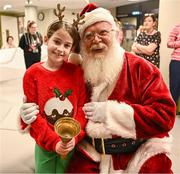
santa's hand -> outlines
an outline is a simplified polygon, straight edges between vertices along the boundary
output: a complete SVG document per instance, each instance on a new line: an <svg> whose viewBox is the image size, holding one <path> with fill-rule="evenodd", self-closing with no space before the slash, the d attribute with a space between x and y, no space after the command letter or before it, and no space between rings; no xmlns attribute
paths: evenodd
<svg viewBox="0 0 180 174"><path fill-rule="evenodd" d="M29 124L30 124L36 120L37 116L37 115L39 112L39 106L34 103L23 103L20 109L20 116L24 123ZM26 99L24 99L24 102L26 102Z"/></svg>
<svg viewBox="0 0 180 174"><path fill-rule="evenodd" d="M107 111L106 113L107 107L107 102L89 102L91 103L86 103L83 108L83 110L85 114L88 119L93 121L96 122L105 122L106 118Z"/></svg>
<svg viewBox="0 0 180 174"><path fill-rule="evenodd" d="M66 143L62 142L64 141L59 141L56 145L55 149L56 153L57 153L62 156L66 156L75 146L75 138L72 138L71 140Z"/></svg>

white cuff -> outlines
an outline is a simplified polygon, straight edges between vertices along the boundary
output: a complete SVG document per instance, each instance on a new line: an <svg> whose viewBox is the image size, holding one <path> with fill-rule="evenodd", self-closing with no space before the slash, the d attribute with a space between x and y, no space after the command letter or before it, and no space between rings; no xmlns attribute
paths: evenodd
<svg viewBox="0 0 180 174"><path fill-rule="evenodd" d="M124 103L119 103L116 101L108 101L107 106L107 116L105 124L107 128L111 133L113 135L121 136L122 137L127 138L131 138L136 139L136 133L134 117L134 112L133 108L129 105Z"/></svg>

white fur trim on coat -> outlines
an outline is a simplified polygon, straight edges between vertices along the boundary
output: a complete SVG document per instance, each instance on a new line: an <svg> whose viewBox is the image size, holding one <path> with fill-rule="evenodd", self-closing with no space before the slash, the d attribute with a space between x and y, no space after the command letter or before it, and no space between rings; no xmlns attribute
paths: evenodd
<svg viewBox="0 0 180 174"><path fill-rule="evenodd" d="M90 137L99 138L111 138L113 134L114 135L120 136L126 138L131 138L136 139L136 134L134 118L134 112L133 108L129 105L124 103L119 103L116 101L112 101L108 100L107 102L106 115L106 119L105 123L97 123L90 121L89 120L86 127L86 131L87 133Z"/></svg>
<svg viewBox="0 0 180 174"><path fill-rule="evenodd" d="M108 130L114 135L120 136L124 138L131 138L136 139L136 133L134 117L134 112L133 108L129 105L125 103L119 103L116 101L112 101L108 100L107 109L107 116L106 121L105 123Z"/></svg>
<svg viewBox="0 0 180 174"><path fill-rule="evenodd" d="M171 151L172 141L172 137L165 137L163 138L152 138L148 140L148 141L141 145L139 149L136 152L130 162L129 162L127 167L126 170L122 171L123 170L113 170L113 165L111 165L111 168L109 173L119 173L124 174L129 173L138 174L141 168L146 161L152 157L158 154L164 153L165 154L168 156L170 155Z"/></svg>
<svg viewBox="0 0 180 174"><path fill-rule="evenodd" d="M94 147L85 140L81 141L81 142L77 144L77 148L81 151L82 151L92 160L96 162L100 162L101 158L101 155L96 151Z"/></svg>
<svg viewBox="0 0 180 174"><path fill-rule="evenodd" d="M100 173L107 174L111 173L112 174L118 173L119 174L125 174L129 173L138 174L139 171L145 162L153 156L157 155L158 154L164 153L169 156L171 152L172 141L172 137L166 137L162 138L152 138L147 141L139 147L139 148L135 153L133 157L129 162L127 166L126 170L114 170L113 167L113 162L111 156L112 155L102 155L97 152L92 145L91 145L85 141L83 141L84 144L82 145L81 143L77 145L90 157L90 158L96 162L100 162Z"/></svg>
<svg viewBox="0 0 180 174"><path fill-rule="evenodd" d="M90 137L97 138L105 138L103 139L107 138L111 138L112 136L111 132L109 131L104 123L96 123L90 120L89 120L86 126L86 131L88 136L89 135Z"/></svg>

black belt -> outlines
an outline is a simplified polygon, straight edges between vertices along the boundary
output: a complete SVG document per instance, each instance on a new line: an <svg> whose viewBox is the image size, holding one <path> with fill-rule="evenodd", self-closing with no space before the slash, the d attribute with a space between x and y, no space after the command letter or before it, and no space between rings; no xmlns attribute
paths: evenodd
<svg viewBox="0 0 180 174"><path fill-rule="evenodd" d="M86 137L86 140L95 147L95 148L99 153L108 154L128 153L131 153L137 150L138 147L146 141L147 140L142 139L138 139L136 140L129 138L130 139L120 138L112 138L106 139L96 138Z"/></svg>

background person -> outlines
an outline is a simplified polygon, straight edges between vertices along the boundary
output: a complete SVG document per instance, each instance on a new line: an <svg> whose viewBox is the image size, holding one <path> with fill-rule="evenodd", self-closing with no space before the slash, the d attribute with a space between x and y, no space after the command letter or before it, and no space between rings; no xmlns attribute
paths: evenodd
<svg viewBox="0 0 180 174"><path fill-rule="evenodd" d="M23 48L24 53L24 57L25 61L26 69L28 68L35 63L40 62L41 60L41 46L43 43L43 39L40 33L38 32L37 31L37 25L35 21L28 21L27 28L27 32L21 36L19 44L19 46L22 50Z"/></svg>
<svg viewBox="0 0 180 174"><path fill-rule="evenodd" d="M15 45L13 36L8 36L6 41L6 45L1 48L6 49L11 48L15 48L18 46Z"/></svg>
<svg viewBox="0 0 180 174"><path fill-rule="evenodd" d="M169 67L169 71L170 89L171 93L173 98L176 103L177 107L177 114L180 114L180 23L175 25L174 26L171 30L169 34L168 40L167 43L167 47L173 49L173 51L171 55L171 59Z"/></svg>
<svg viewBox="0 0 180 174"><path fill-rule="evenodd" d="M159 68L160 64L160 54L159 52L161 40L161 34L160 32L156 30L157 26L157 20L155 15L151 13L152 14L146 14L144 15L143 24L143 30L140 30L143 32L140 32L132 46L132 52L144 58L149 61L155 65Z"/></svg>
<svg viewBox="0 0 180 174"><path fill-rule="evenodd" d="M117 39L119 40L120 46L122 46L124 41L124 33L122 23L120 21L116 21L118 33L118 35Z"/></svg>

